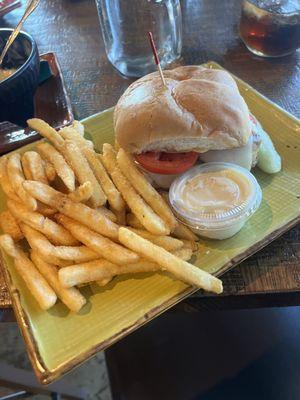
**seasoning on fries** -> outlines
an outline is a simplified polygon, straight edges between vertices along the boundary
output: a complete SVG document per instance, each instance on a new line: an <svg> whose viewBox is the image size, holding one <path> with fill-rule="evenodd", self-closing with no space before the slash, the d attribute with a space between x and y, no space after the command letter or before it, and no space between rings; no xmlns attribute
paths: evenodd
<svg viewBox="0 0 300 400"><path fill-rule="evenodd" d="M33 150L27 151L21 155L17 152L0 158L0 183L7 198L7 210L0 213L0 227L4 233L0 238L0 247L14 259L17 272L22 276L29 290L42 309L46 310L53 306L58 298L73 312L78 312L87 301L78 288L95 281L99 286L106 286L115 276L145 273L155 273L165 270L186 283L217 293L222 293L222 282L218 279L187 262L197 248L198 237L185 226L178 222L170 209L166 193L158 193L137 167L132 157L121 148L104 143L103 154L97 154L92 143L84 138L84 126L77 121L57 131L41 120L35 118L28 121L29 126L41 134L46 140L38 142ZM15 243L25 237L28 243L30 257Z"/></svg>

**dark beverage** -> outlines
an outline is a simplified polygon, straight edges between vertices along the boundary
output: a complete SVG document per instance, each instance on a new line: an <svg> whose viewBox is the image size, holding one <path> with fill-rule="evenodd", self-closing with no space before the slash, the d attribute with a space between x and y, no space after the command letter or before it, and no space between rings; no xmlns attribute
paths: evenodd
<svg viewBox="0 0 300 400"><path fill-rule="evenodd" d="M240 25L240 34L241 38L249 50L258 55L268 57L278 57L290 54L300 47L300 0L243 0L242 11Z"/></svg>

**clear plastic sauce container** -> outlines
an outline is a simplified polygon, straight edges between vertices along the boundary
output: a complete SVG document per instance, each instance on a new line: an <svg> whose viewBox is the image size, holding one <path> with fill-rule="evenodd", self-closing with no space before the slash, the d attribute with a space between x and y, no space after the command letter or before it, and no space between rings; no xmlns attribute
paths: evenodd
<svg viewBox="0 0 300 400"><path fill-rule="evenodd" d="M178 219L193 230L197 234L204 237L221 240L228 238L236 234L259 207L262 197L262 191L255 177L246 169L230 163L217 162L213 162L196 166L177 178L172 184L169 193L170 202Z"/></svg>

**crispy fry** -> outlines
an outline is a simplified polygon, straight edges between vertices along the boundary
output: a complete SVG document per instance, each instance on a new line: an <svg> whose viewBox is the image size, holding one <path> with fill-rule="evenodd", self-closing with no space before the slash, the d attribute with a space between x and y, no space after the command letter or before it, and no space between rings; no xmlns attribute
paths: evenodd
<svg viewBox="0 0 300 400"><path fill-rule="evenodd" d="M183 245L183 247L188 248L192 250L192 252L194 252L198 250L198 243L193 240L190 240L182 239Z"/></svg>
<svg viewBox="0 0 300 400"><path fill-rule="evenodd" d="M23 171L24 169L24 163L26 166L26 168L28 168L30 172L27 177L24 170L24 172L27 180L36 180L46 184L48 184L48 180L45 171L43 162L41 157L40 154L34 151L26 151L22 156L22 161Z"/></svg>
<svg viewBox="0 0 300 400"><path fill-rule="evenodd" d="M60 268L62 267L66 267L72 265L74 265L74 261L67 260L63 260L61 259L45 253L41 253L37 251L40 257L46 262L54 265Z"/></svg>
<svg viewBox="0 0 300 400"><path fill-rule="evenodd" d="M22 168L25 178L25 179L30 180L34 180L32 175L31 172L30 167L28 161L26 157L24 157L24 154L26 154L25 152L21 157L21 162Z"/></svg>
<svg viewBox="0 0 300 400"><path fill-rule="evenodd" d="M95 208L102 205L106 203L106 197L102 189L89 165L86 159L75 142L74 142L68 140L65 142L64 153L69 163L72 167L79 182L81 184L85 183L86 181L90 181L93 187L93 193L90 199L91 204Z"/></svg>
<svg viewBox="0 0 300 400"><path fill-rule="evenodd" d="M101 286L105 286L114 276L126 274L131 274L153 272L157 272L163 269L156 263L143 259L135 263L123 265L115 265L111 263L108 263L101 259L98 260L92 261L85 263L70 266L60 269L59 274L59 279L62 285L66 287L70 287L84 284L95 281ZM184 260L190 258L191 250L189 249L181 249L174 252Z"/></svg>
<svg viewBox="0 0 300 400"><path fill-rule="evenodd" d="M49 182L51 182L55 180L56 176L56 172L54 166L49 162L44 160L44 167L46 176Z"/></svg>
<svg viewBox="0 0 300 400"><path fill-rule="evenodd" d="M15 263L15 267L17 271L24 281L29 290L38 303L40 307L44 310L51 308L55 303L57 299L55 292L51 288L43 276L41 275L32 262L22 250L15 245L12 239L9 235L2 235L0 238L0 245L7 254L14 258Z"/></svg>
<svg viewBox="0 0 300 400"><path fill-rule="evenodd" d="M33 181L26 181L24 184L24 188L33 196L42 202L54 208L55 208L63 214L77 221L99 233L112 239L118 239L118 226L98 210L94 210L87 206L81 203L75 203L66 196L52 188L39 182Z"/></svg>
<svg viewBox="0 0 300 400"><path fill-rule="evenodd" d="M117 222L117 218L113 211L112 211L107 208L103 206L99 206L101 207L97 207L95 210L99 212L104 216L114 222ZM93 230L95 230L94 228Z"/></svg>
<svg viewBox="0 0 300 400"><path fill-rule="evenodd" d="M157 264L143 259L136 263L124 265L115 265L105 260L101 259L86 263L78 264L63 268L59 270L59 280L64 287L70 287L90 282L96 281L101 283L105 280L110 280L117 275L130 274L161 271L161 267Z"/></svg>
<svg viewBox="0 0 300 400"><path fill-rule="evenodd" d="M60 269L58 273L60 282L62 286L67 288L90 282L104 279L109 278L115 274L119 267L104 259L100 259L95 263L87 263L79 264L63 268ZM95 265L97 266L95 269Z"/></svg>
<svg viewBox="0 0 300 400"><path fill-rule="evenodd" d="M31 248L37 251L48 258L52 256L60 259L72 261L77 262L84 262L97 259L99 255L90 249L85 246L56 246L52 245L48 239L41 233L27 225L21 222L20 224L21 229Z"/></svg>
<svg viewBox="0 0 300 400"><path fill-rule="evenodd" d="M57 149L59 149L63 146L64 142L64 139L60 136L58 132L43 120L35 118L27 120L27 122L28 126L32 129L33 129L37 132L42 136L49 140Z"/></svg>
<svg viewBox="0 0 300 400"><path fill-rule="evenodd" d="M146 229L150 232L154 234L161 235L168 235L170 232L170 230L166 224L150 207L141 197L135 190L122 173L117 166L111 174L113 181L118 189L121 193L127 204L131 210L139 220Z"/></svg>
<svg viewBox="0 0 300 400"><path fill-rule="evenodd" d="M194 241L199 241L199 237L192 232L189 228L180 222L179 221L177 226L172 233L173 236L178 238L180 239L184 239Z"/></svg>
<svg viewBox="0 0 300 400"><path fill-rule="evenodd" d="M126 219L127 225L128 225L133 228L140 229L142 229L143 231L144 227L143 226L137 218L133 213L129 213L126 215Z"/></svg>
<svg viewBox="0 0 300 400"><path fill-rule="evenodd" d="M101 280L96 281L97 284L102 287L103 286L107 285L113 278L114 277L109 277L111 278L105 278Z"/></svg>
<svg viewBox="0 0 300 400"><path fill-rule="evenodd" d="M151 207L166 223L169 227L172 232L177 224L177 222L172 212L167 204L161 196L147 180L143 174L139 171L134 162L131 156L129 156L123 149L119 149L117 156L117 162L121 171L125 176L134 188Z"/></svg>
<svg viewBox="0 0 300 400"><path fill-rule="evenodd" d="M110 174L113 172L117 165L117 158L116 160L117 153L116 151L111 144L106 143L104 144L103 145L103 155L99 154L98 156L102 162L106 169L109 173Z"/></svg>
<svg viewBox="0 0 300 400"><path fill-rule="evenodd" d="M57 174L61 179L70 192L75 190L75 176L73 171L68 164L62 154L55 149L52 145L46 142L42 142L37 144L37 148L40 154L48 161L53 165Z"/></svg>
<svg viewBox="0 0 300 400"><path fill-rule="evenodd" d="M177 221L177 225L171 234L175 237L179 239L185 239L195 241L199 241L199 237L193 233L190 229L179 221ZM164 191L160 191L160 194L169 205L169 198L168 193Z"/></svg>
<svg viewBox="0 0 300 400"><path fill-rule="evenodd" d="M126 208L122 209L121 211L113 210L113 212L116 216L118 225L123 226L127 225L126 224Z"/></svg>
<svg viewBox="0 0 300 400"><path fill-rule="evenodd" d="M45 216L51 216L57 212L56 210L38 201L37 204L38 204L37 208L37 212L38 212Z"/></svg>
<svg viewBox="0 0 300 400"><path fill-rule="evenodd" d="M78 241L71 235L69 231L52 220L43 216L43 215L37 212L33 212L26 209L26 208L23 204L16 202L12 200L7 200L7 206L13 216L18 220L23 222L42 233L54 244L57 245L70 246L78 244Z"/></svg>
<svg viewBox="0 0 300 400"><path fill-rule="evenodd" d="M74 126L71 125L63 128L59 130L59 134L66 140L71 140L77 143L80 148L85 147L87 147L93 149L94 147L93 143L90 141L85 139Z"/></svg>
<svg viewBox="0 0 300 400"><path fill-rule="evenodd" d="M156 262L169 272L176 276L179 279L187 283L212 292L218 293L222 293L222 282L217 278L187 262L177 257L165 250L138 235L126 228L122 227L119 230L119 241L124 245L140 254L151 261Z"/></svg>
<svg viewBox="0 0 300 400"><path fill-rule="evenodd" d="M189 248L183 247L183 248L173 251L172 250L172 254L181 259L187 261L191 259L193 253L191 249Z"/></svg>
<svg viewBox="0 0 300 400"><path fill-rule="evenodd" d="M83 243L88 247L99 254L99 258L102 257L113 263L120 264L132 263L139 260L139 256L135 253L115 243L109 239L93 231L72 219L65 216L61 214L56 216L57 221L61 224L73 234L77 239Z"/></svg>
<svg viewBox="0 0 300 400"><path fill-rule="evenodd" d="M123 199L119 191L118 191L108 175L100 160L92 149L85 147L82 150L82 151L88 162L103 190L111 207L118 211L125 209L125 204Z"/></svg>
<svg viewBox="0 0 300 400"><path fill-rule="evenodd" d="M14 241L18 241L22 239L24 237L22 232L15 218L9 210L7 210L0 213L0 225L2 230L5 234L9 234L13 239Z"/></svg>
<svg viewBox="0 0 300 400"><path fill-rule="evenodd" d="M183 247L183 242L175 238L173 238L169 236L162 236L154 235L150 233L147 231L139 229L129 228L130 230L134 232L140 236L165 249L169 251L172 251L180 249Z"/></svg>
<svg viewBox="0 0 300 400"><path fill-rule="evenodd" d="M40 256L36 251L31 251L31 259L34 264L39 271L43 276L52 288L58 297L70 310L74 312L78 312L83 306L86 302L86 300L82 294L75 288L64 288L60 283L58 277L58 271L56 266L50 263L46 263Z"/></svg>
<svg viewBox="0 0 300 400"><path fill-rule="evenodd" d="M14 190L25 204L29 210L37 210L37 203L36 199L31 196L24 190L23 186L23 182L25 182L25 178L22 170L21 161L21 156L17 153L13 153L9 158L7 164L7 169L8 177L11 183Z"/></svg>
<svg viewBox="0 0 300 400"><path fill-rule="evenodd" d="M88 200L89 200L93 193L93 187L91 183L92 182L87 181L78 187L72 192L68 194L68 196L72 201L77 202L84 202Z"/></svg>
<svg viewBox="0 0 300 400"><path fill-rule="evenodd" d="M72 127L77 131L80 136L84 137L84 124L77 120L74 120L72 124L71 123L71 127Z"/></svg>
<svg viewBox="0 0 300 400"><path fill-rule="evenodd" d="M0 184L2 188L3 191L7 197L13 199L17 201L21 201L21 200L15 192L8 177L7 170L7 160L8 162L7 156L2 156L0 159Z"/></svg>

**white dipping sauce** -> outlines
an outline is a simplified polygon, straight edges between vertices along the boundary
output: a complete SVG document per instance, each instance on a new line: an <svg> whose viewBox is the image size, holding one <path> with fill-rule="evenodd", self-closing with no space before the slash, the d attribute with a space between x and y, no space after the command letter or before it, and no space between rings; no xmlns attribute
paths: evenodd
<svg viewBox="0 0 300 400"><path fill-rule="evenodd" d="M240 230L246 221L256 210L260 204L262 195L261 190L255 178L250 172L243 168L229 163L207 163L193 168L174 181L170 189L169 195L171 204L178 218L189 227L197 234L210 238L217 239L224 239L232 236Z"/></svg>

